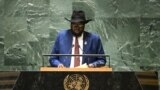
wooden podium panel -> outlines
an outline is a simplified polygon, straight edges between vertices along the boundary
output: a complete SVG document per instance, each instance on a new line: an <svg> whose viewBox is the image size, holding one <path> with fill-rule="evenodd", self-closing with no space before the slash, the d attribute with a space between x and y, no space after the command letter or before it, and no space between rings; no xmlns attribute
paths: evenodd
<svg viewBox="0 0 160 90"><path fill-rule="evenodd" d="M82 72L107 72L112 71L112 68L107 67L93 68L63 68L49 67L42 67L41 66L40 71L52 71L65 72L63 71L70 72L77 72L75 71Z"/></svg>

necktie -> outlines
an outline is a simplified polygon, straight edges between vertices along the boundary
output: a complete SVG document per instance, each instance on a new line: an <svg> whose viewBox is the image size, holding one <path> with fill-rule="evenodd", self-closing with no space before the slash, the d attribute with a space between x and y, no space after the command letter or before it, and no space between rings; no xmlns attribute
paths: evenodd
<svg viewBox="0 0 160 90"><path fill-rule="evenodd" d="M74 54L79 54L79 48L78 37L76 37L75 40L75 47ZM80 64L80 57L79 56L75 56L74 59L74 67L81 65Z"/></svg>

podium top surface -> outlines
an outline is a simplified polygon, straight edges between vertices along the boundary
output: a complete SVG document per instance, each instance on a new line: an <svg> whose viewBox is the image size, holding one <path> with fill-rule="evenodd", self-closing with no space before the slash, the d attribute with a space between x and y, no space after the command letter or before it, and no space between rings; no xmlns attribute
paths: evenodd
<svg viewBox="0 0 160 90"><path fill-rule="evenodd" d="M112 71L112 68L105 67L95 68L63 68L49 67L42 67L41 66L40 71L50 71L63 72L107 72Z"/></svg>

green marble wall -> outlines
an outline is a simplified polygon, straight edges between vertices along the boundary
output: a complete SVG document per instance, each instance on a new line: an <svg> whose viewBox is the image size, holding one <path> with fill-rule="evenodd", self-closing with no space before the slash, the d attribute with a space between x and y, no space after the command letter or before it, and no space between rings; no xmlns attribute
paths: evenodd
<svg viewBox="0 0 160 90"><path fill-rule="evenodd" d="M83 0L38 0L0 0L0 54L0 64L1 70L38 70L42 65L49 66L48 58L41 55L50 53L53 44L58 31L59 32L62 29L66 29L70 28L70 23L65 20L64 21L64 17L70 18L73 9L81 9L85 11L88 18L93 18L94 20L86 25L86 31L87 31L99 34L101 37L103 45L105 52L111 56L111 65L114 71L133 71L156 70L160 71L160 47L159 49L160 43L160 18L159 20L160 12L160 0Z"/></svg>
<svg viewBox="0 0 160 90"><path fill-rule="evenodd" d="M105 52L111 56L111 65L114 71L140 71L155 70L160 71L160 22L160 0L0 0L0 70L26 70L30 71L34 70L38 70L42 65L49 66L48 58L41 55L50 53L53 44L58 31L59 32L62 29L66 29L70 28L70 23L64 20L64 17L70 18L73 9L81 9L85 11L87 15L87 18L92 18L95 20L86 25L86 31L99 34L101 37L103 45Z"/></svg>

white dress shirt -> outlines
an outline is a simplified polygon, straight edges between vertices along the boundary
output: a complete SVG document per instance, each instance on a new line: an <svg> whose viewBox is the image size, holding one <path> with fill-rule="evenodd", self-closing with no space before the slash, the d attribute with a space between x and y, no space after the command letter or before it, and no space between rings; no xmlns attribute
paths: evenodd
<svg viewBox="0 0 160 90"><path fill-rule="evenodd" d="M78 41L80 46L79 50L79 54L83 54L83 32L82 34L79 38L78 36ZM73 44L74 46L72 49L72 54L74 54L75 48L75 36L73 36L72 46ZM73 56L72 55L71 60L70 68L74 68L74 57L76 56ZM80 56L80 65L82 65L82 56Z"/></svg>

